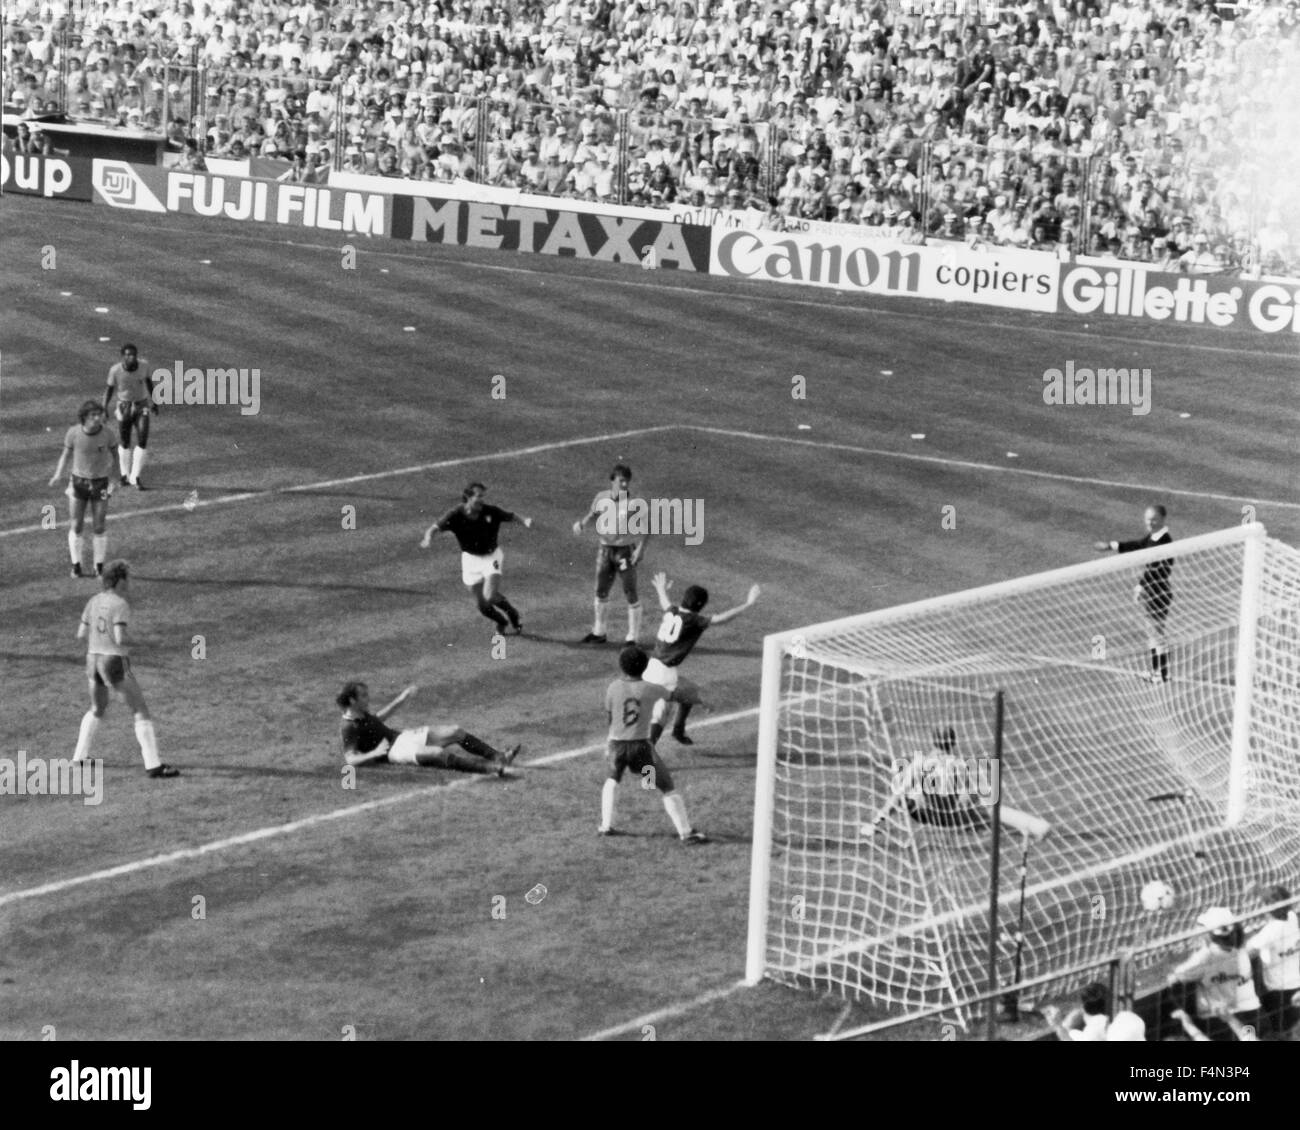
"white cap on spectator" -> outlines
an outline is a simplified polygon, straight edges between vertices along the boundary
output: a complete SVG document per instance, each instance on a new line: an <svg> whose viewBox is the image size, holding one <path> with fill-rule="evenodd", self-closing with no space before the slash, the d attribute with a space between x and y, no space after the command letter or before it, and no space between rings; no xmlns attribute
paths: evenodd
<svg viewBox="0 0 1300 1130"><path fill-rule="evenodd" d="M1197 920L1197 924L1201 926L1213 934L1230 932L1235 917L1229 909L1222 907L1210 907Z"/></svg>

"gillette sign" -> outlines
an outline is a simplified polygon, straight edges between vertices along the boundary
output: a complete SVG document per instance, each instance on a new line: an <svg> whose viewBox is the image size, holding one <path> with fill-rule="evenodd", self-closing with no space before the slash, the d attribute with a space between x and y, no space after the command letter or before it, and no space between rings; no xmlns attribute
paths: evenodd
<svg viewBox="0 0 1300 1130"><path fill-rule="evenodd" d="M1260 282L1233 278L1179 275L1148 271L1140 268L1067 265L1062 268L1060 291L1061 310L1088 315L1102 314L1222 328L1251 329L1267 333L1300 333L1300 283Z"/></svg>

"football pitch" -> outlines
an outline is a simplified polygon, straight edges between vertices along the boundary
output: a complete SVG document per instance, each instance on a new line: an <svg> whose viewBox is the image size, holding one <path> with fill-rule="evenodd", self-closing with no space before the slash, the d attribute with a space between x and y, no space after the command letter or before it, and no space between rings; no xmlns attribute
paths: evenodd
<svg viewBox="0 0 1300 1130"><path fill-rule="evenodd" d="M1164 502L1176 538L1238 524L1247 505L1275 538L1298 545L1295 340L885 300L568 260L357 239L353 270L345 247L281 228L188 222L6 196L0 302L0 556L4 571L2 757L70 757L87 699L77 620L96 583L67 576L66 499L47 483L81 401L98 396L121 343L133 341L150 367L255 368L261 379L256 413L230 405L164 407L155 421L143 493L124 489L110 503L110 555L131 562L132 658L175 781L146 780L126 707L115 699L96 742L106 765L102 804L71 797L0 795L0 1039L88 1039L510 1039L803 1039L829 1028L844 1003L770 985L742 989L761 641L765 634L1087 560L1093 540L1138 536L1145 504ZM660 743L707 846L680 845L656 796L624 781L617 839L597 838L606 688L618 650L577 644L590 625L594 536L570 531L620 458L645 496L703 500L702 538L654 537L640 571L647 641L658 623L650 575L708 586L716 613L764 586L754 610L706 634L685 666L713 709L691 716L695 746ZM365 679L380 704L412 682L422 691L393 716L397 727L451 720L497 744L524 742L518 775L506 781L396 765L362 768L345 788L334 696L348 678ZM505 591L522 612L526 634L497 647L465 591L451 537L422 552L418 539L474 479L489 485L488 501L535 519L504 528ZM1075 364L1151 368L1153 408L1046 406L1043 371ZM625 604L616 585L610 639L622 636Z"/></svg>

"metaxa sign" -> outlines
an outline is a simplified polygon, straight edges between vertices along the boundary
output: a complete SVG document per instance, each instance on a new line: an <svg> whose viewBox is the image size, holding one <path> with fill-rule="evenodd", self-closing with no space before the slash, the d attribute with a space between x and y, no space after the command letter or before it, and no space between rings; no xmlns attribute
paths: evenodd
<svg viewBox="0 0 1300 1130"><path fill-rule="evenodd" d="M1081 314L1104 314L1224 328L1252 329L1267 333L1300 333L1300 286L1220 277L1170 275L1137 268L1074 266L1062 269L1060 300L1062 309Z"/></svg>

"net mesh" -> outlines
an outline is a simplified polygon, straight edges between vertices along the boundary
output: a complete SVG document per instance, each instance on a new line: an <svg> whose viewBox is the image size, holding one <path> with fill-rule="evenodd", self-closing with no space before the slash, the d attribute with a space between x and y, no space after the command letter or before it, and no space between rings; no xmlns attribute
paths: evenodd
<svg viewBox="0 0 1300 1130"><path fill-rule="evenodd" d="M1152 554L1130 554L1056 580L1046 575L817 629L790 637L781 659L767 914L766 974L777 980L869 1000L898 1013L963 1002L987 988L992 799L999 789L1003 807L1047 821L1049 834L1032 838L1004 821L999 896L999 984L1012 983L1023 864L1025 884L1022 980L1106 959L1120 948L1188 930L1207 905L1238 906L1260 880L1294 879L1300 858L1300 553L1261 537L1252 683L1242 702L1250 718L1244 816L1229 817L1232 743L1247 531L1228 532L1211 547L1188 549L1174 543L1160 558L1174 561L1167 617L1154 617L1144 576ZM1157 877L1178 895L1174 907L1153 913L1140 906L1139 891ZM993 761L996 691L1005 692L1003 761ZM1168 682L1153 668L1152 646L1167 648ZM1060 993L1091 977L1083 975L1047 986Z"/></svg>

